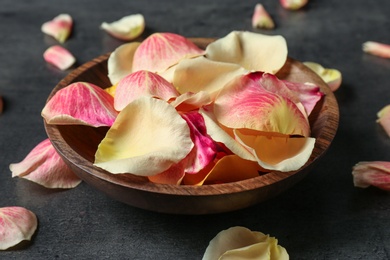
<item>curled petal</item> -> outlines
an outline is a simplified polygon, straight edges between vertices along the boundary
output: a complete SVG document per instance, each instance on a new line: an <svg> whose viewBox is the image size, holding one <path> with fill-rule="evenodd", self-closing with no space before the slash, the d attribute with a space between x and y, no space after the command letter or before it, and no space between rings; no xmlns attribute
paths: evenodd
<svg viewBox="0 0 390 260"><path fill-rule="evenodd" d="M14 206L10 207L4 207L0 208L0 250L5 250L11 247L16 245L25 240L31 240L32 235L34 234L37 228L38 223L36 215L32 212L22 207Z"/></svg>
<svg viewBox="0 0 390 260"><path fill-rule="evenodd" d="M108 77L110 81L113 85L117 84L121 79L132 72L132 63L135 51L141 43L138 42L133 42L124 44L115 49L110 55L107 62L108 72Z"/></svg>
<svg viewBox="0 0 390 260"><path fill-rule="evenodd" d="M211 99L210 94L204 91L200 91L196 93L188 92L187 92L179 96L170 103L170 104L176 108L176 110L183 112L187 112L198 109L199 108L205 105L207 105L211 103Z"/></svg>
<svg viewBox="0 0 390 260"><path fill-rule="evenodd" d="M165 171L175 164L179 162L187 156L194 146L191 139L189 127L186 122L171 105L164 101L149 97L142 97L132 102L122 110L102 141L99 145L95 157L95 165L112 173L131 173L136 175L147 176L155 175Z"/></svg>
<svg viewBox="0 0 390 260"><path fill-rule="evenodd" d="M288 260L289 256L285 248L279 245L277 239L264 234L260 232L252 231L244 227L236 226L220 232L211 240L203 256L202 260L227 259L261 259Z"/></svg>
<svg viewBox="0 0 390 260"><path fill-rule="evenodd" d="M255 28L259 28L272 29L276 26L275 25L271 17L262 4L256 4L252 18L252 27Z"/></svg>
<svg viewBox="0 0 390 260"><path fill-rule="evenodd" d="M286 9L292 10L296 10L300 9L305 6L308 2L308 0L280 0L280 4Z"/></svg>
<svg viewBox="0 0 390 260"><path fill-rule="evenodd" d="M287 47L286 40L281 36L269 36L250 32L234 31L226 36L208 45L206 49L206 57L215 61L240 64L239 65L250 71L262 71L274 74L285 64L287 57Z"/></svg>
<svg viewBox="0 0 390 260"><path fill-rule="evenodd" d="M390 58L390 45L388 44L381 43L372 41L368 41L363 44L363 51L370 54L384 58Z"/></svg>
<svg viewBox="0 0 390 260"><path fill-rule="evenodd" d="M336 91L340 86L342 82L342 76L341 72L335 69L324 68L323 66L317 63L311 62L304 62L304 66L305 65L311 69L324 80L324 82L328 84L328 85L332 91Z"/></svg>
<svg viewBox="0 0 390 260"><path fill-rule="evenodd" d="M67 40L71 33L73 22L72 17L68 14L60 14L52 20L44 23L41 28L42 32L49 35L53 37L61 43L63 43Z"/></svg>
<svg viewBox="0 0 390 260"><path fill-rule="evenodd" d="M95 127L106 126L111 126L115 119L118 113L114 108L114 99L110 94L97 86L90 83L82 82L77 82L71 84L55 93L55 94L46 104L41 113L48 124L53 124L68 125L73 124L86 125Z"/></svg>
<svg viewBox="0 0 390 260"><path fill-rule="evenodd" d="M388 105L384 107L377 113L378 120L377 118L377 121L382 127L384 129L388 136L390 136L390 105Z"/></svg>
<svg viewBox="0 0 390 260"><path fill-rule="evenodd" d="M34 182L48 188L62 188L66 189L76 187L81 181L68 167L51 144L49 139L46 139L40 143L28 154L24 160L18 163L10 164L9 167L12 173L12 177L20 177Z"/></svg>
<svg viewBox="0 0 390 260"><path fill-rule="evenodd" d="M390 191L390 162L380 161L372 161L370 162L360 162L355 165L352 172L353 178L354 186L364 188L371 186L371 185L384 190Z"/></svg>
<svg viewBox="0 0 390 260"><path fill-rule="evenodd" d="M148 70L154 72L164 71L171 66L175 64L182 59L186 57L198 56L205 52L199 48L193 43L184 37L183 36L171 33L154 33L144 40L134 53L133 66L133 72L140 70Z"/></svg>
<svg viewBox="0 0 390 260"><path fill-rule="evenodd" d="M43 56L46 62L47 62L53 65L62 70L65 70L69 68L74 64L76 60L74 56L66 49L58 45L57 45L49 47L44 53Z"/></svg>
<svg viewBox="0 0 390 260"><path fill-rule="evenodd" d="M143 32L145 28L145 22L143 14L133 14L124 17L117 21L110 23L104 22L101 24L101 28L114 37L123 40L132 40L140 36Z"/></svg>
<svg viewBox="0 0 390 260"><path fill-rule="evenodd" d="M149 71L142 70L130 74L120 80L117 85L116 92L116 96L114 100L114 106L116 110L120 111L131 102L139 97L144 96L156 97L167 101L172 98L179 96L179 92L175 88L173 85L157 74Z"/></svg>

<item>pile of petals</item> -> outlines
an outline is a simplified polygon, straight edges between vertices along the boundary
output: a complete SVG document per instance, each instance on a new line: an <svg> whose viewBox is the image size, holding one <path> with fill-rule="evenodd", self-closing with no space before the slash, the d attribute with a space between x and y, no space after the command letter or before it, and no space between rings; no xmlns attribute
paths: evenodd
<svg viewBox="0 0 390 260"><path fill-rule="evenodd" d="M268 36L249 32L235 31L209 44L204 51L184 37L170 33L154 33L141 43L135 42L122 45L111 54L108 61L108 76L113 86L105 90L91 83L76 82L58 91L42 110L42 115L48 124L81 124L95 127L108 126L109 130L96 151L94 165L114 174L133 174L146 177L154 183L196 185L231 182L259 176L259 172L298 170L308 161L314 147L315 138L310 137L310 128L308 117L315 105L323 96L318 86L310 83L297 83L279 79L274 74L285 64L287 57L287 44L282 36Z"/></svg>

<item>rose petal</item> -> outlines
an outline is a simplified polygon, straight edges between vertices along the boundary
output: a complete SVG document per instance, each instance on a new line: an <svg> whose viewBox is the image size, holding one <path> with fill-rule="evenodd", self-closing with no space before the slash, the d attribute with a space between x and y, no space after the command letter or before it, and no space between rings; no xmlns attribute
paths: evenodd
<svg viewBox="0 0 390 260"><path fill-rule="evenodd" d="M139 97L144 96L156 97L167 101L172 98L180 95L173 85L160 76L158 74L143 70L141 70L130 74L123 78L119 81L116 90L116 96L114 100L114 106L116 110L121 111L125 107L131 102Z"/></svg>
<svg viewBox="0 0 390 260"><path fill-rule="evenodd" d="M115 49L110 55L107 62L108 70L108 77L113 85L117 84L121 79L132 72L132 63L135 51L139 47L140 43L138 42L133 42L124 44Z"/></svg>
<svg viewBox="0 0 390 260"><path fill-rule="evenodd" d="M252 18L252 27L255 28L273 29L275 26L275 25L271 17L262 4L256 4Z"/></svg>
<svg viewBox="0 0 390 260"><path fill-rule="evenodd" d="M280 0L280 4L286 9L292 10L296 10L300 9L305 6L308 2L308 0Z"/></svg>
<svg viewBox="0 0 390 260"><path fill-rule="evenodd" d="M170 104L176 108L176 110L183 112L188 112L194 110L195 110L205 105L207 105L211 103L211 99L210 94L204 91L200 91L196 93L188 92L187 92L179 96L174 100L170 103Z"/></svg>
<svg viewBox="0 0 390 260"><path fill-rule="evenodd" d="M367 188L371 185L384 190L390 191L390 162L380 161L372 161L370 162L360 162L355 165L352 172L353 178L354 186L363 188Z"/></svg>
<svg viewBox="0 0 390 260"><path fill-rule="evenodd" d="M285 248L277 244L278 242L276 238L264 234L260 232L252 231L244 227L236 226L220 232L211 240L203 256L202 260L226 259L226 260L241 259L269 259L288 260L289 256Z"/></svg>
<svg viewBox="0 0 390 260"><path fill-rule="evenodd" d="M305 65L311 69L325 81L328 85L332 91L336 91L340 86L342 82L342 76L341 72L335 69L324 68L323 66L317 63L311 62L304 62L304 66Z"/></svg>
<svg viewBox="0 0 390 260"><path fill-rule="evenodd" d="M43 56L46 62L47 62L53 65L62 70L65 70L69 68L74 64L76 60L74 56L66 49L58 45L57 45L49 47L44 53Z"/></svg>
<svg viewBox="0 0 390 260"><path fill-rule="evenodd" d="M380 57L385 58L390 58L390 45L388 44L381 43L372 41L368 41L364 43L363 44L363 51L370 54Z"/></svg>
<svg viewBox="0 0 390 260"><path fill-rule="evenodd" d="M262 71L274 74L285 64L287 57L287 47L286 40L281 36L270 36L249 32L237 31L233 31L223 38L219 39L214 42L209 44L206 49L206 57L215 61L225 62L238 64L247 70L252 71Z"/></svg>
<svg viewBox="0 0 390 260"><path fill-rule="evenodd" d="M171 166L169 169L161 173L155 175L149 176L147 176L149 180L150 181L154 183L163 184L180 185L185 173L185 166L187 163L186 158L180 162Z"/></svg>
<svg viewBox="0 0 390 260"><path fill-rule="evenodd" d="M101 28L114 37L123 40L132 40L140 36L143 32L145 28L145 22L143 14L133 14L124 17L114 22L110 23L104 22L101 24Z"/></svg>
<svg viewBox="0 0 390 260"><path fill-rule="evenodd" d="M171 33L154 33L144 40L134 53L133 66L133 72L140 70L148 70L154 72L163 71L175 64L180 60L186 57L198 56L205 52L199 48L193 43L184 37L183 36Z"/></svg>
<svg viewBox="0 0 390 260"><path fill-rule="evenodd" d="M66 189L76 187L81 181L68 167L53 147L49 139L45 139L34 148L21 162L12 164L9 167L12 173L12 177L18 177L26 179L41 185L47 188L61 188Z"/></svg>
<svg viewBox="0 0 390 260"><path fill-rule="evenodd" d="M135 100L123 109L119 114L116 120L107 133L105 138L101 142L95 155L95 165L112 173L130 173L145 176L151 176L165 171L186 157L193 147L190 135L190 131L186 122L178 113L174 107L170 106L167 102L149 97L141 97Z"/></svg>
<svg viewBox="0 0 390 260"><path fill-rule="evenodd" d="M385 131L389 137L390 135L390 105L388 105L384 107L377 113L378 120L377 118L377 123L379 123Z"/></svg>
<svg viewBox="0 0 390 260"><path fill-rule="evenodd" d="M114 98L115 98L116 88L117 88L117 84L116 84L112 86L104 89L104 91L105 91L109 94Z"/></svg>
<svg viewBox="0 0 390 260"><path fill-rule="evenodd" d="M71 33L73 22L72 17L68 14L61 14L57 16L52 20L47 22L46 22L42 25L41 30L44 33L49 35L53 37L61 43L63 43L67 40Z"/></svg>
<svg viewBox="0 0 390 260"><path fill-rule="evenodd" d="M13 206L11 207L4 207L0 208L0 250L4 250L16 245L25 240L31 240L32 235L34 234L37 228L38 223L36 215L32 212L22 207Z"/></svg>
<svg viewBox="0 0 390 260"><path fill-rule="evenodd" d="M48 124L57 124L66 125L73 124L86 125L95 127L106 126L111 126L118 114L113 105L114 101L113 97L105 91L97 86L90 83L82 82L77 82L71 84L64 88L59 90L47 103L41 113Z"/></svg>

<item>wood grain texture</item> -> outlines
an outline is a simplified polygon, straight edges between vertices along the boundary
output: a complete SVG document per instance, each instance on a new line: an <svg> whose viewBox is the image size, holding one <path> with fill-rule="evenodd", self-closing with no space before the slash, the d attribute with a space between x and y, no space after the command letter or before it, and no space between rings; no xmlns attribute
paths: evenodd
<svg viewBox="0 0 390 260"><path fill-rule="evenodd" d="M316 106L309 118L312 129L312 136L316 138L316 144L310 159L300 170L291 172L272 172L250 179L232 183L197 186L180 186L155 184L142 177L126 174L115 175L93 166L94 155L98 145L109 128L95 128L84 126L69 126L49 125L44 122L46 131L54 147L72 170L84 181L115 199L136 207L159 212L178 214L208 214L232 211L250 206L268 199L288 189L305 177L319 159L326 151L330 145L337 131L339 119L338 104L333 94L327 85L313 72L301 63L289 57L285 65L277 75L280 78L298 82L311 82L318 85L325 96ZM105 54L81 66L73 71L54 88L48 99L57 91L76 81L83 81L93 83L103 88L111 86L107 76L107 60L110 54ZM213 39L199 38L192 39L198 46L205 48Z"/></svg>

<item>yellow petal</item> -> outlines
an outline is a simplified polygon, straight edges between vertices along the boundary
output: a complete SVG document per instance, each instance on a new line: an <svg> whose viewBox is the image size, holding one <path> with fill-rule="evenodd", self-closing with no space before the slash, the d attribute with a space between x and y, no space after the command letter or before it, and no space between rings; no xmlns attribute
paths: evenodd
<svg viewBox="0 0 390 260"><path fill-rule="evenodd" d="M317 63L311 62L304 62L304 64L312 70L324 80L324 82L328 84L328 85L332 91L336 91L340 86L342 82L342 76L341 72L335 69L325 68L321 65Z"/></svg>
<svg viewBox="0 0 390 260"><path fill-rule="evenodd" d="M384 107L377 113L378 120L377 118L377 123L379 123L385 131L390 138L390 105L388 105Z"/></svg>
<svg viewBox="0 0 390 260"><path fill-rule="evenodd" d="M103 89L113 97L115 98L116 88L117 88L117 84L114 85L105 89Z"/></svg>
<svg viewBox="0 0 390 260"><path fill-rule="evenodd" d="M143 14L133 14L124 17L114 22L110 23L104 22L101 24L101 28L114 37L123 40L132 40L140 36L143 32L145 28L145 20Z"/></svg>

